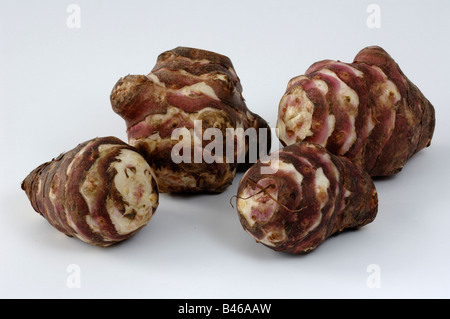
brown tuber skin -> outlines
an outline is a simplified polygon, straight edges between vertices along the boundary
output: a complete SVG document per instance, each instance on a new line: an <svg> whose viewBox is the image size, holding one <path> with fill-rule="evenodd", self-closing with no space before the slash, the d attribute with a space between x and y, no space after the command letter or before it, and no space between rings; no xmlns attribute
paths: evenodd
<svg viewBox="0 0 450 319"><path fill-rule="evenodd" d="M432 105L412 82L406 77L397 64L387 52L378 46L363 48L356 56L353 63L343 63L339 61L326 60L315 63L306 71L305 75L297 76L289 81L286 91L279 104L277 128L280 140L285 146L301 141L305 141L317 143L325 147L334 154L346 157L365 170L372 176L390 176L400 171L411 156L430 145L435 125L435 112Z"/></svg>
<svg viewBox="0 0 450 319"><path fill-rule="evenodd" d="M120 242L130 237L147 224L155 212L158 205L158 189L153 170L135 148L114 137L104 137L93 139L80 144L72 150L62 154L56 158L39 166L26 177L22 184L22 188L26 193L34 210L43 216L55 228L68 236L77 238L89 244L104 247Z"/></svg>
<svg viewBox="0 0 450 319"><path fill-rule="evenodd" d="M265 163L259 161L249 169L241 179L237 194L237 209L240 221L244 229L259 242L274 250L294 254L305 254L315 249L327 238L345 229L362 227L375 219L378 207L378 200L375 186L369 175L345 158L333 155L320 145L314 143L300 142L286 147L277 151L278 156ZM269 166L278 169L273 174L262 174L261 168Z"/></svg>
<svg viewBox="0 0 450 319"><path fill-rule="evenodd" d="M237 171L245 169L255 162L257 158L251 162L248 151L250 143L266 143L269 152L271 139L269 126L262 118L248 109L242 95L242 87L230 59L225 56L205 50L181 47L159 54L156 65L148 75L128 75L118 80L111 93L110 97L113 110L126 121L128 140L131 146L135 146L153 166L158 179L160 192L206 192L219 193L225 190L232 182ZM195 160L191 151L190 161L174 162L172 156L172 150L181 140L171 138L176 129L187 129L191 139L191 150L194 150L194 136L199 134L194 131L196 121L201 121L201 133L203 137L208 128L220 129L224 140L228 129L255 129L258 134L257 139L242 143L243 148L234 147L234 159L230 160L223 157L210 163L204 160ZM265 142L259 133L260 128L267 130L267 138ZM202 153L210 141L202 140L200 147ZM238 158L245 158L244 162L238 163ZM225 155L225 142L221 153ZM246 156L241 156L243 151Z"/></svg>

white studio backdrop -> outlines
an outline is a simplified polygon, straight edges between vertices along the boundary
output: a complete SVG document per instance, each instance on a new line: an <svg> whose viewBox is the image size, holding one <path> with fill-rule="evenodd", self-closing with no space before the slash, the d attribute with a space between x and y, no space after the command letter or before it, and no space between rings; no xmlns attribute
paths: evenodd
<svg viewBox="0 0 450 319"><path fill-rule="evenodd" d="M1 231L0 297L7 298L137 298L450 298L450 240L447 229L450 222L449 176L450 137L448 100L450 41L450 2L443 0L419 1L293 1L284 0L274 1L136 1L16 1L0 0L0 122L2 153L0 160L0 219ZM128 74L148 74L161 52L180 46L189 46L221 53L230 58L241 81L247 106L275 126L279 101L290 78L302 74L315 61L330 59L351 62L358 51L369 45L380 45L394 58L411 81L416 84L436 108L436 130L431 146L414 156L396 177L375 180L379 198L378 216L374 222L357 231L345 232L329 239L310 255L294 256L275 252L254 241L241 227L235 209L229 204L243 174L238 174L232 185L222 194L189 196L162 194L157 212L148 225L132 238L116 246L105 249L91 246L57 232L33 210L20 185L25 176L37 166L93 137L113 135L126 141L125 122L111 110L109 95L117 79Z"/></svg>

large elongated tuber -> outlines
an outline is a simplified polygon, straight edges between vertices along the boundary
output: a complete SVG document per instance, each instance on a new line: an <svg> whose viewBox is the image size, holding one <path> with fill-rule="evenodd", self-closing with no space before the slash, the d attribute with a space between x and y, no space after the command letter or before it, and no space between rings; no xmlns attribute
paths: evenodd
<svg viewBox="0 0 450 319"><path fill-rule="evenodd" d="M72 150L62 154L56 158L39 166L26 177L22 184L22 188L26 193L35 211L41 214L53 226L58 230L71 237L76 237L89 244L100 246L109 246L130 237L147 224L155 212L159 199L157 183L152 169L144 158L132 147L114 137L104 137L90 140L80 144Z"/></svg>
<svg viewBox="0 0 450 319"><path fill-rule="evenodd" d="M128 142L140 151L155 169L161 192L221 192L229 186L234 178L237 169L247 168L257 160L258 156L251 158L249 150L252 145L266 145L267 153L270 148L270 130L266 121L248 109L242 95L242 86L229 57L205 50L181 47L159 54L156 65L148 75L128 75L118 80L111 93L112 109L126 121ZM247 134L247 144L244 135L235 134L231 138L227 138L230 129L247 133L250 128L257 135ZM173 160L174 147L184 160ZM226 143L232 143L233 154L229 155L226 151ZM209 151L214 160L204 160L205 151ZM261 135L259 129L266 129L265 136ZM173 138L175 130L182 133ZM211 129L215 129L219 134L211 134ZM177 145L183 143L182 153ZM209 143L215 143L213 148Z"/></svg>
<svg viewBox="0 0 450 319"><path fill-rule="evenodd" d="M286 91L279 104L277 127L279 131L279 138L284 145L289 145L299 141L308 141L320 144L336 155L345 156L364 169L372 176L388 176L399 172L410 157L430 144L435 127L435 112L432 105L412 82L406 77L397 64L385 50L375 45L363 49L356 56L353 63L343 63L339 61L326 60L315 63L303 75L295 77L289 81Z"/></svg>
<svg viewBox="0 0 450 319"><path fill-rule="evenodd" d="M362 227L375 219L378 207L378 200L375 186L369 175L347 159L334 155L318 144L305 142L301 142L286 147L277 151L270 162L264 163L259 161L246 172L239 184L237 196L237 208L240 221L244 229L259 242L275 250L295 254L303 254L313 250L326 239L332 235L345 229ZM272 174L263 174L261 169L269 164L276 172Z"/></svg>

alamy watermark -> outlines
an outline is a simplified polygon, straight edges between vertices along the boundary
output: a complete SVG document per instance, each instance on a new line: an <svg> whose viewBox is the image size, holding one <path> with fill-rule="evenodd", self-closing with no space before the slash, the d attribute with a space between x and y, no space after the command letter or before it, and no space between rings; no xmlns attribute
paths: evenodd
<svg viewBox="0 0 450 319"><path fill-rule="evenodd" d="M366 12L369 13L369 14L366 20L366 24L368 28L372 29L377 28L381 28L381 9L379 5L377 4L369 4L366 9Z"/></svg>
<svg viewBox="0 0 450 319"><path fill-rule="evenodd" d="M68 15L66 20L66 24L68 28L73 29L81 28L81 9L79 5L77 4L71 4L67 6L66 11L69 15Z"/></svg>
<svg viewBox="0 0 450 319"><path fill-rule="evenodd" d="M270 164L261 167L261 173L266 174L275 173L279 167L272 165L278 158L278 152L269 153L267 140L271 136L267 128L261 128L257 131L254 127L245 129L241 128L225 128L225 137L222 130L218 128L210 127L203 130L203 125L201 120L194 120L194 126L192 131L185 127L176 128L172 132L171 139L178 142L172 147L171 154L172 161L177 164L184 163L244 163L256 163L259 158L262 163ZM210 142L204 145L205 140Z"/></svg>
<svg viewBox="0 0 450 319"><path fill-rule="evenodd" d="M368 288L381 288L381 267L377 264L369 264L366 269L366 272L370 273L366 280L366 284Z"/></svg>
<svg viewBox="0 0 450 319"><path fill-rule="evenodd" d="M66 271L69 274L66 279L66 286L71 289L76 288L81 288L81 269L79 265L77 264L71 264L67 266Z"/></svg>

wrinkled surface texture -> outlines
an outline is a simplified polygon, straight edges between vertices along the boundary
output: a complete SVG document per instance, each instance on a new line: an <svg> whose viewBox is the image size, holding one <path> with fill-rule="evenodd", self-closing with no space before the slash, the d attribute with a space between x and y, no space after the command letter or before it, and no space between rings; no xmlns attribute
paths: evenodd
<svg viewBox="0 0 450 319"><path fill-rule="evenodd" d="M277 151L278 157L266 163L257 162L245 174L239 184L237 198L237 209L240 221L244 229L259 242L274 250L295 254L302 254L310 252L316 248L327 238L336 233L348 228L356 228L366 225L375 219L378 208L378 198L374 184L370 176L347 159L332 154L323 147L315 143L301 142L290 145ZM262 174L261 168L270 165L278 170L272 174Z"/></svg>
<svg viewBox="0 0 450 319"><path fill-rule="evenodd" d="M89 244L106 247L130 237L147 224L155 212L158 205L158 192L156 180L152 169L141 155L132 147L114 137L103 137L84 142L73 149L48 162L41 165L31 172L22 183L22 188L26 193L35 211L42 215L55 228L68 236L77 238Z"/></svg>
<svg viewBox="0 0 450 319"><path fill-rule="evenodd" d="M368 172L372 176L388 176L399 172L411 156L430 145L435 125L435 112L433 106L413 83L406 77L397 64L385 50L375 45L363 49L356 56L353 63L345 63L338 61L326 60L315 63L305 73L290 80L286 91L279 104L277 127L279 131L279 138L285 146L302 140L317 143L324 146L334 154L347 157Z"/></svg>
<svg viewBox="0 0 450 319"><path fill-rule="evenodd" d="M197 147L197 154L202 154L206 146L211 143L211 139L205 138L205 130L212 128L219 129L225 140L226 129L246 129L253 128L258 132L260 128L270 129L268 125L260 116L249 111L242 95L242 86L229 58L213 52L192 48L178 47L160 54L152 71L147 75L128 75L118 80L111 93L112 109L126 121L128 138L130 144L138 149L154 167L161 192L221 192L230 185L238 169L249 167L248 155L248 144L244 142L238 145L238 141L231 141L236 144L231 160L226 160L225 142L221 145L223 154L213 154L220 160L209 161L194 159L194 148ZM173 130L187 128L189 137L185 142L191 146L191 161L173 162L171 150L181 139L172 139ZM195 121L201 121L201 130L195 130ZM241 161L237 164L239 158L246 158L247 165ZM267 144L270 143L270 130L268 130ZM200 142L195 145L195 140Z"/></svg>

